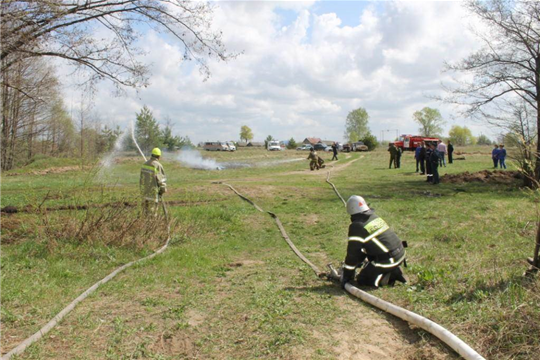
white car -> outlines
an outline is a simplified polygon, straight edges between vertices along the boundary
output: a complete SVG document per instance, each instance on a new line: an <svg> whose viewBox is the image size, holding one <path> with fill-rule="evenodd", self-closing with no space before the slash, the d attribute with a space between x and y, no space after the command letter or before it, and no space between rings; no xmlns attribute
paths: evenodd
<svg viewBox="0 0 540 360"><path fill-rule="evenodd" d="M282 149L282 148L279 141L275 141L269 141L267 146L267 150L270 151L281 151Z"/></svg>
<svg viewBox="0 0 540 360"><path fill-rule="evenodd" d="M226 142L227 147L228 145L229 151L235 151L237 150L236 147L233 142Z"/></svg>

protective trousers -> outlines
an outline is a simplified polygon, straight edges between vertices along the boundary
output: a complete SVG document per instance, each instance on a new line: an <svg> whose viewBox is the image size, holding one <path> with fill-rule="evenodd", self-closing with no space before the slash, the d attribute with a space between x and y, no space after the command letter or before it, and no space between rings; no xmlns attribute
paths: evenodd
<svg viewBox="0 0 540 360"><path fill-rule="evenodd" d="M405 283L406 281L401 270L400 266L395 267L391 268L383 268L374 266L372 262L368 262L366 266L364 266L358 275L356 280L359 285L364 286L371 286L380 287L388 285L393 286L396 280Z"/></svg>
<svg viewBox="0 0 540 360"><path fill-rule="evenodd" d="M435 184L439 184L440 180L439 182L438 164L433 164L431 165L432 175L432 183Z"/></svg>

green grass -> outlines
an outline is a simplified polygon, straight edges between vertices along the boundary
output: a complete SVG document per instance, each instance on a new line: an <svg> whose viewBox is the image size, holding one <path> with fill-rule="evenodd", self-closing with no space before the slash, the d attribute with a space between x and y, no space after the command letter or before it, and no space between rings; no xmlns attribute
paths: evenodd
<svg viewBox="0 0 540 360"><path fill-rule="evenodd" d="M328 261L337 264L344 259L349 218L322 173L315 176L305 170L309 162L305 161L221 171L188 170L168 157L164 159L170 190L166 199L187 201L193 206L172 206L171 215L179 222L171 248L157 258L125 271L77 307L50 336L32 346L22 358L37 359L59 357L109 359L138 358L171 359L186 357L213 358L307 358L330 359L339 357L337 340L315 335L354 329L363 332L350 313L372 312L342 293L337 286L316 279L310 269L298 260L281 238L272 220L233 194L227 187L211 183L226 180L265 209L277 213L296 246L322 269ZM384 149L375 152L355 154L349 159L342 155L336 166L360 159L330 177L345 198L353 194L362 195L408 244L410 285L374 291L376 295L441 323L490 359L532 359L540 343L537 336L540 319L539 282L527 283L521 276L526 267L524 259L532 253L537 204L530 194L513 185L475 183L428 185L414 172L412 154L405 153L401 169L387 170L388 156ZM39 219L40 214L17 214L3 217L2 235L12 240L2 246L2 301L3 347L9 348L33 333L79 293L120 264L148 253L151 249L76 243L69 239L59 239L53 244L43 241L35 228L24 228ZM48 193L47 205L102 203L122 199L137 201L139 160L126 158L112 168L95 172L73 171L61 174L2 176L2 204L22 206L40 203ZM203 153L223 161L257 162L308 157L304 152L288 151L276 153L243 149L233 153ZM491 167L488 147L464 148L466 159L440 170L441 174L479 171ZM428 338L427 343L420 343L452 358L452 353ZM423 358L419 353L408 358Z"/></svg>

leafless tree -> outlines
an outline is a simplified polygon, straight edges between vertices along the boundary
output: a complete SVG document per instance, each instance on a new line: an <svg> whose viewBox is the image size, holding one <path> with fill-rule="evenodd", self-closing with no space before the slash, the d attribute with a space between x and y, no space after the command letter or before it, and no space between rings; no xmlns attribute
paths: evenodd
<svg viewBox="0 0 540 360"><path fill-rule="evenodd" d="M67 116L57 95L58 81L52 68L46 60L53 58L65 60L88 75L86 86L91 87L100 79L109 79L120 89L124 87L139 87L147 85L148 67L140 60L142 52L137 45L141 32L150 29L164 34L177 40L184 48L184 60L194 60L205 77L209 76L208 60L213 59L225 61L235 56L227 53L221 39L221 32L212 29L211 24L214 6L202 1L158 0L4 0L0 4L0 23L1 45L0 51L2 123L1 136L2 143L1 158L3 170L11 169L22 152L21 147L25 143L27 160L31 159L37 150L36 144L41 144L41 152L56 156L75 143L72 119ZM99 141L99 131L86 126L85 111L80 115L80 154L84 155L91 133Z"/></svg>
<svg viewBox="0 0 540 360"><path fill-rule="evenodd" d="M485 31L476 33L483 42L483 47L460 62L446 65L447 70L473 75L471 81L459 82L458 87L448 88L448 95L445 101L466 106L466 115L483 119L504 118L497 115L500 101L513 102L523 101L534 114L536 125L536 148L534 152L535 166L534 172L536 181L540 180L540 144L537 139L540 126L540 2L520 0L491 0L487 1L471 0L465 3L470 12L478 16L486 27Z"/></svg>
<svg viewBox="0 0 540 360"><path fill-rule="evenodd" d="M497 107L496 115L490 115L486 118L487 122L496 126L503 130L503 139L505 144L513 146L518 150L514 153L508 156L517 162L520 171L524 177L524 185L533 188L537 182L535 179L534 165L536 152L535 147L537 140L536 117L536 112L527 102L517 99L513 102L507 101L500 101Z"/></svg>
<svg viewBox="0 0 540 360"><path fill-rule="evenodd" d="M42 60L29 58L18 61L16 65L11 67L2 73L3 80L1 85L2 123L1 138L2 142L1 155L2 169L7 170L13 167L17 156L23 153L22 149L26 144L29 155L34 153L34 143L37 136L42 133L47 125L47 119L50 101L58 95L58 83L52 68Z"/></svg>
<svg viewBox="0 0 540 360"><path fill-rule="evenodd" d="M2 48L0 52L1 68L2 72L16 65L22 58L46 56L60 58L87 69L98 79L109 79L119 86L138 87L147 85L147 66L137 59L142 50L135 45L140 35L139 30L145 28L165 33L179 41L185 50L184 59L194 60L205 75L209 77L208 58L214 58L225 61L231 57L226 51L221 39L221 33L212 29L211 25L213 6L206 2L174 0L2 0L0 14L2 38Z"/></svg>

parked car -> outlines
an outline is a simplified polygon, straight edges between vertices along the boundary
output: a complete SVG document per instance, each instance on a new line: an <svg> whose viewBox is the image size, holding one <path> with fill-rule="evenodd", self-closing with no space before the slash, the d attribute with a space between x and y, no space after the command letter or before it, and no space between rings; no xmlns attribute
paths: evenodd
<svg viewBox="0 0 540 360"><path fill-rule="evenodd" d="M226 143L218 142L205 142L203 149L207 151L229 151L229 148Z"/></svg>
<svg viewBox="0 0 540 360"><path fill-rule="evenodd" d="M321 151L328 151L325 149L330 148L331 151L331 147L328 147L326 144L322 143L318 143L314 145L314 149L317 151L323 150Z"/></svg>
<svg viewBox="0 0 540 360"><path fill-rule="evenodd" d="M357 141L359 142L352 143L352 150L350 151L367 151L369 150L368 146L367 146L361 141Z"/></svg>
<svg viewBox="0 0 540 360"><path fill-rule="evenodd" d="M235 144L232 142L226 142L226 144L228 147L229 151L235 151L237 150Z"/></svg>
<svg viewBox="0 0 540 360"><path fill-rule="evenodd" d="M275 140L271 140L273 141L269 141L267 145L267 150L270 151L281 151L282 149L282 148L279 141Z"/></svg>
<svg viewBox="0 0 540 360"><path fill-rule="evenodd" d="M309 151L313 148L311 147L313 146L305 144L303 145L299 147L298 146L296 150L301 151Z"/></svg>
<svg viewBox="0 0 540 360"><path fill-rule="evenodd" d="M340 151L346 152L350 152L352 148L351 145L352 144L347 143L342 145L342 150Z"/></svg>

